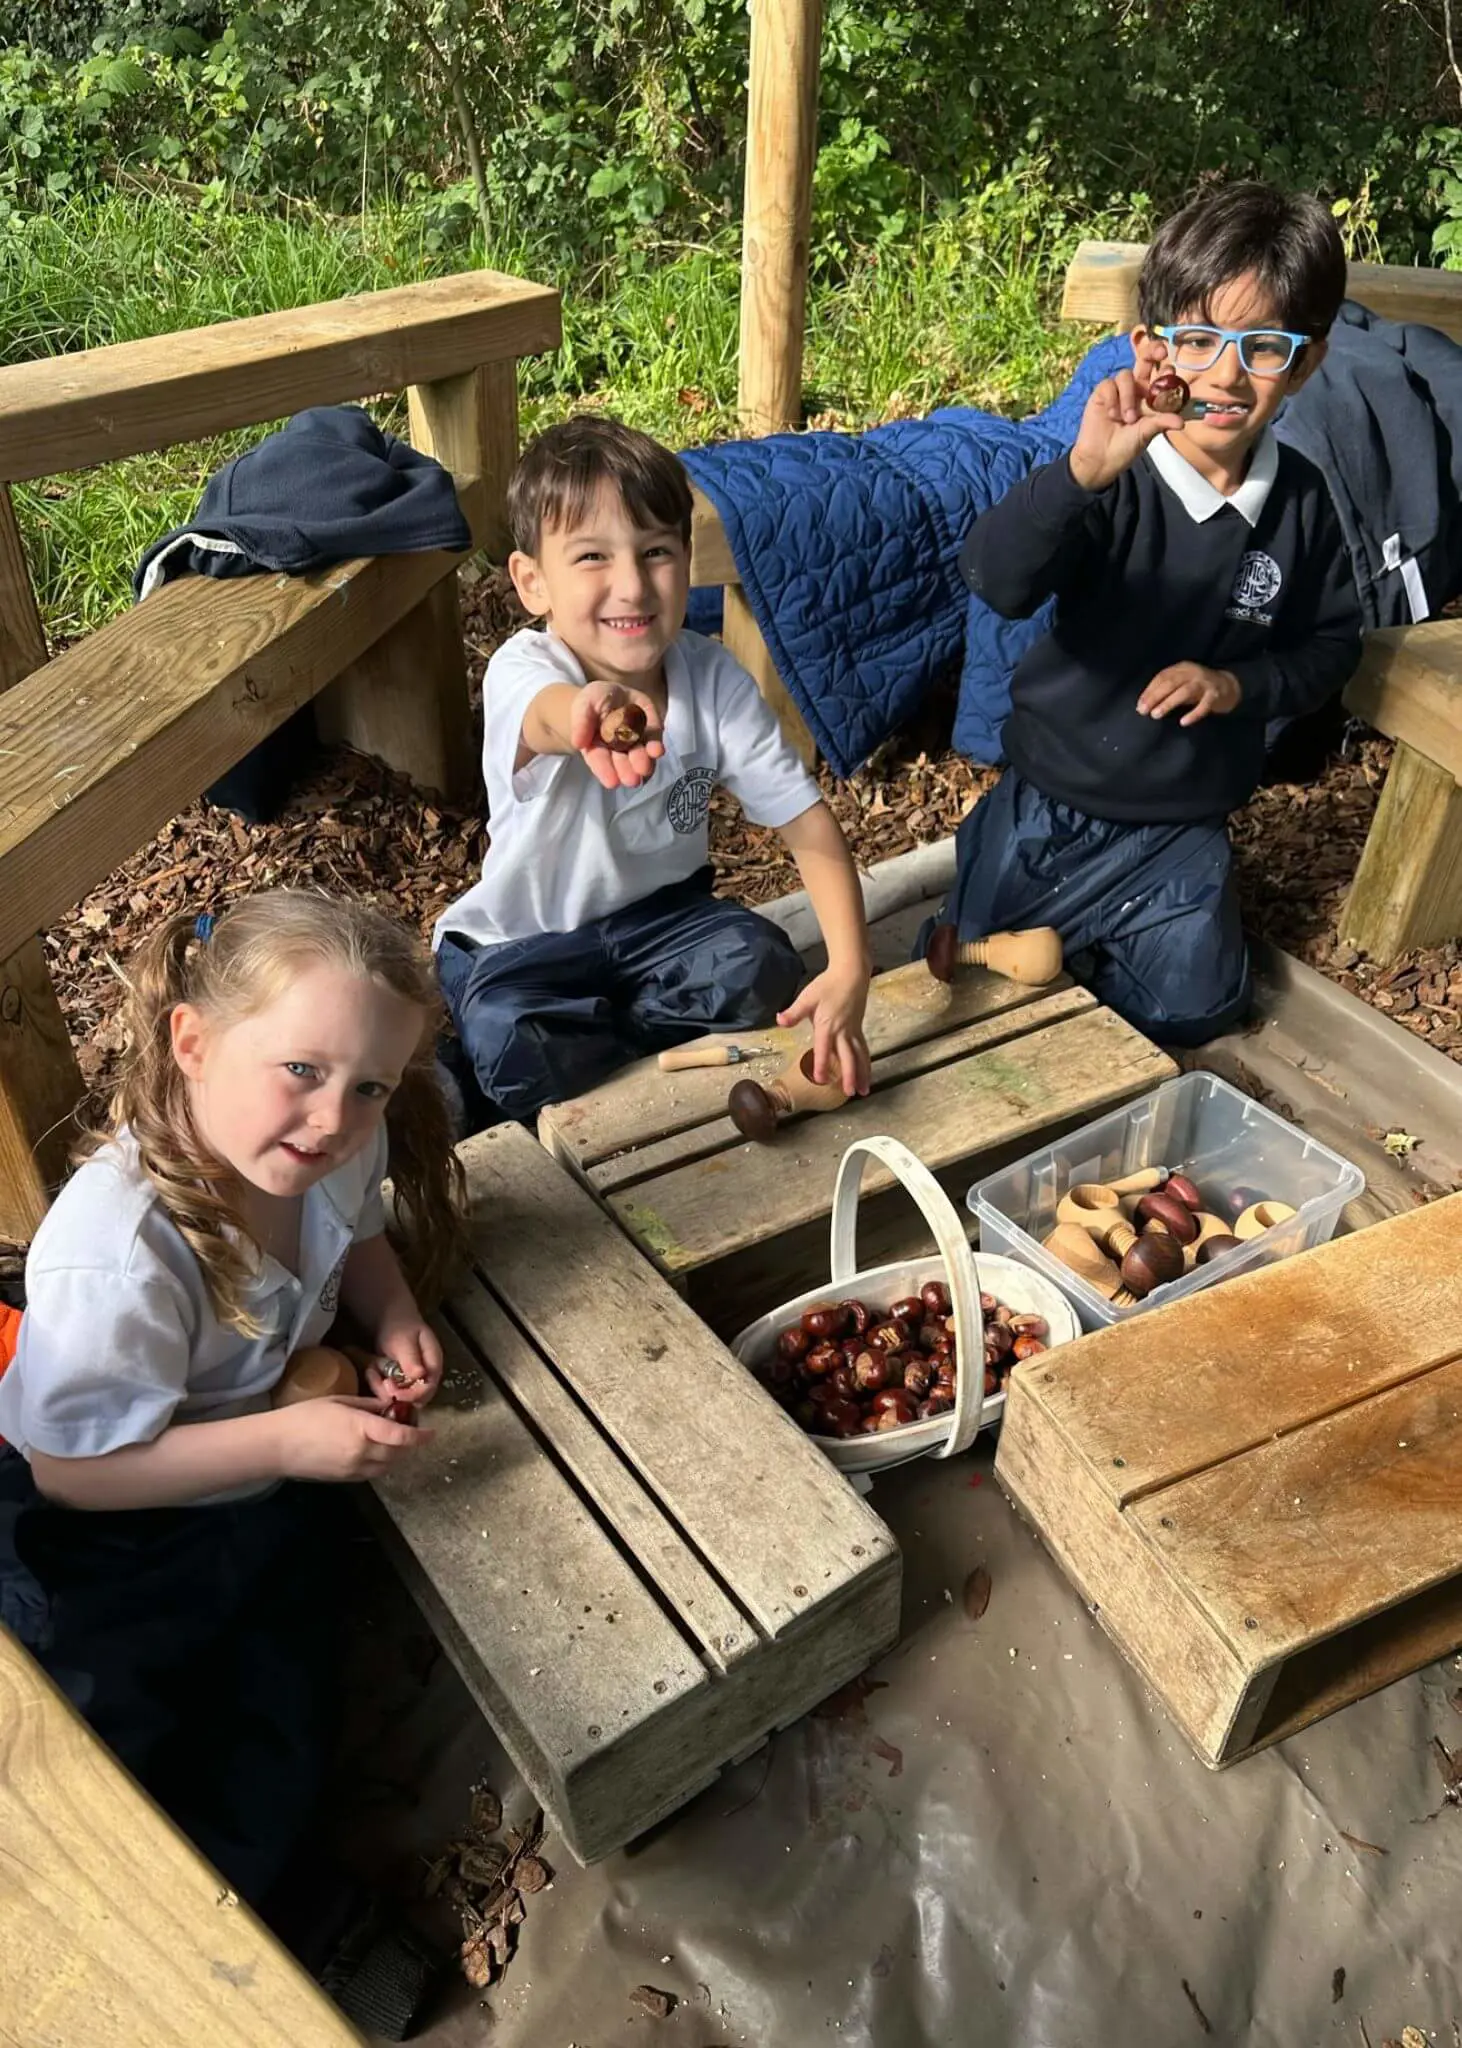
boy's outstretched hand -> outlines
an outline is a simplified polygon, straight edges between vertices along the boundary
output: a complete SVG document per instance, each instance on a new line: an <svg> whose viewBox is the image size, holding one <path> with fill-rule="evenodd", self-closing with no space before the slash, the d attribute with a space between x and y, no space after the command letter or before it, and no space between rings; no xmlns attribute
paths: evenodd
<svg viewBox="0 0 1462 2048"><path fill-rule="evenodd" d="M1136 708L1139 714L1156 718L1184 705L1192 707L1179 721L1181 727L1191 726L1212 714L1224 715L1237 708L1243 694L1238 680L1231 672L1210 668L1192 661L1182 661L1166 668L1153 678L1139 697Z"/></svg>
<svg viewBox="0 0 1462 2048"><path fill-rule="evenodd" d="M607 789L639 787L652 776L656 761L663 756L662 712L649 695L603 680L588 683L576 693L570 720L571 747L582 755L591 773ZM634 706L645 715L646 729L642 743L623 751L612 748L603 740L602 728L609 713Z"/></svg>
<svg viewBox="0 0 1462 2048"><path fill-rule="evenodd" d="M830 967L807 984L790 1006L776 1017L779 1026L788 1028L810 1018L813 1026L813 1079L819 1083L839 1077L847 1095L867 1095L871 1084L870 1059L862 1028L869 978L867 972L837 971Z"/></svg>
<svg viewBox="0 0 1462 2048"><path fill-rule="evenodd" d="M1094 492L1104 489L1126 470L1152 441L1161 436L1183 431L1182 420L1171 414L1144 413L1141 406L1152 381L1167 355L1161 343L1139 344L1134 370L1123 369L1097 385L1088 399L1069 461L1074 479L1086 490Z"/></svg>

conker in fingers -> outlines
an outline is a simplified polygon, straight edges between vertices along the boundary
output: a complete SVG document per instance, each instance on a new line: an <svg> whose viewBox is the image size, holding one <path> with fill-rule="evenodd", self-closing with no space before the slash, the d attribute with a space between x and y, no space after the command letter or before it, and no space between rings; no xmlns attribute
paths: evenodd
<svg viewBox="0 0 1462 2048"><path fill-rule="evenodd" d="M813 1339L824 1339L839 1336L844 1330L846 1323L846 1304L824 1304L815 1305L803 1311L801 1319L802 1327Z"/></svg>
<svg viewBox="0 0 1462 2048"><path fill-rule="evenodd" d="M417 1426L418 1418L416 1405L394 1397L389 1403L386 1410L387 1418L395 1423L412 1428Z"/></svg>
<svg viewBox="0 0 1462 2048"><path fill-rule="evenodd" d="M1189 385L1173 371L1163 370L1152 380L1147 393L1147 404L1151 410L1165 414L1179 414L1189 402L1191 395Z"/></svg>
<svg viewBox="0 0 1462 2048"><path fill-rule="evenodd" d="M920 1300L926 1310L935 1315L949 1315L952 1305L950 1292L944 1281L932 1280L925 1283L920 1291Z"/></svg>
<svg viewBox="0 0 1462 2048"><path fill-rule="evenodd" d="M643 743L647 725L646 713L640 706L629 704L607 712L601 723L600 734L602 743L614 751L628 751Z"/></svg>

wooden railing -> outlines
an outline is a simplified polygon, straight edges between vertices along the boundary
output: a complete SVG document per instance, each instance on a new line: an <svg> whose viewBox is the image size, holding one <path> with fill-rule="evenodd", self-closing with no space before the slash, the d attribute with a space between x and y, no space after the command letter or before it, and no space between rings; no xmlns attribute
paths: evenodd
<svg viewBox="0 0 1462 2048"><path fill-rule="evenodd" d="M411 441L452 471L475 544L500 553L505 545L504 491L517 450L516 360L558 345L559 299L551 289L488 272L476 273L0 370L0 1236L28 1238L61 1176L81 1082L37 936L302 704L318 697L323 728L449 796L465 796L476 782L452 554L438 553L352 561L298 578L182 579L50 662L7 485L274 419L309 406L408 390Z"/></svg>

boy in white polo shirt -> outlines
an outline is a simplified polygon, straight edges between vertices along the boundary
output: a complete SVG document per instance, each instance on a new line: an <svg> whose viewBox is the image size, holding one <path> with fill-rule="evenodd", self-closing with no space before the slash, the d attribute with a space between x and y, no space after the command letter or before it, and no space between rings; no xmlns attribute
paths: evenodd
<svg viewBox="0 0 1462 2048"><path fill-rule="evenodd" d="M481 880L446 910L433 934L440 979L476 1083L498 1114L530 1121L544 1105L591 1089L621 1065L713 1029L747 1030L812 1020L817 1078L840 1077L849 1094L868 1092L868 1055L861 1028L871 967L861 889L844 835L750 677L720 644L683 630L689 584L692 495L680 461L648 437L609 419L584 415L546 432L523 453L509 487L510 573L521 601L547 629L524 628L493 655L484 682L484 770L492 837ZM789 939L765 917L713 895L706 816L714 787L727 786L753 823L776 828L794 857L826 941L828 966L797 993L805 970Z"/></svg>

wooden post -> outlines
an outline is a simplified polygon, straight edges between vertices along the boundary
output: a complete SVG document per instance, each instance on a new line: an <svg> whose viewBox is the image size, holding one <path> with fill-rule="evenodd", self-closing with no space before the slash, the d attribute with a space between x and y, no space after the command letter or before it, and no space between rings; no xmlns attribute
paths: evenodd
<svg viewBox="0 0 1462 2048"><path fill-rule="evenodd" d="M85 1090L48 970L40 937L33 937L0 963L0 1237L24 1243L32 1236L65 1172L72 1116ZM46 662L46 645L9 491L0 485L0 693Z"/></svg>
<svg viewBox="0 0 1462 2048"><path fill-rule="evenodd" d="M821 0L751 0L751 20L740 320L738 411L745 431L756 436L784 431L800 426L813 163L815 159ZM796 705L783 684L739 585L726 585L723 643L750 672L777 715L785 737L809 766L816 762L816 747Z"/></svg>
<svg viewBox="0 0 1462 2048"><path fill-rule="evenodd" d="M1462 793L1451 771L1399 740L1340 924L1341 940L1382 963L1411 948L1440 944L1462 934Z"/></svg>
<svg viewBox="0 0 1462 2048"><path fill-rule="evenodd" d="M753 434L777 433L800 425L812 173L815 156L821 0L752 0L744 210L738 407L744 429Z"/></svg>
<svg viewBox="0 0 1462 2048"><path fill-rule="evenodd" d="M321 733L374 755L453 802L469 803L479 788L472 738L456 576L450 576L321 694L319 716ZM489 517L472 541L501 559L507 548L503 493L517 452L516 364L508 362L489 365L409 391L411 443L443 463L458 479L481 478L488 488Z"/></svg>

